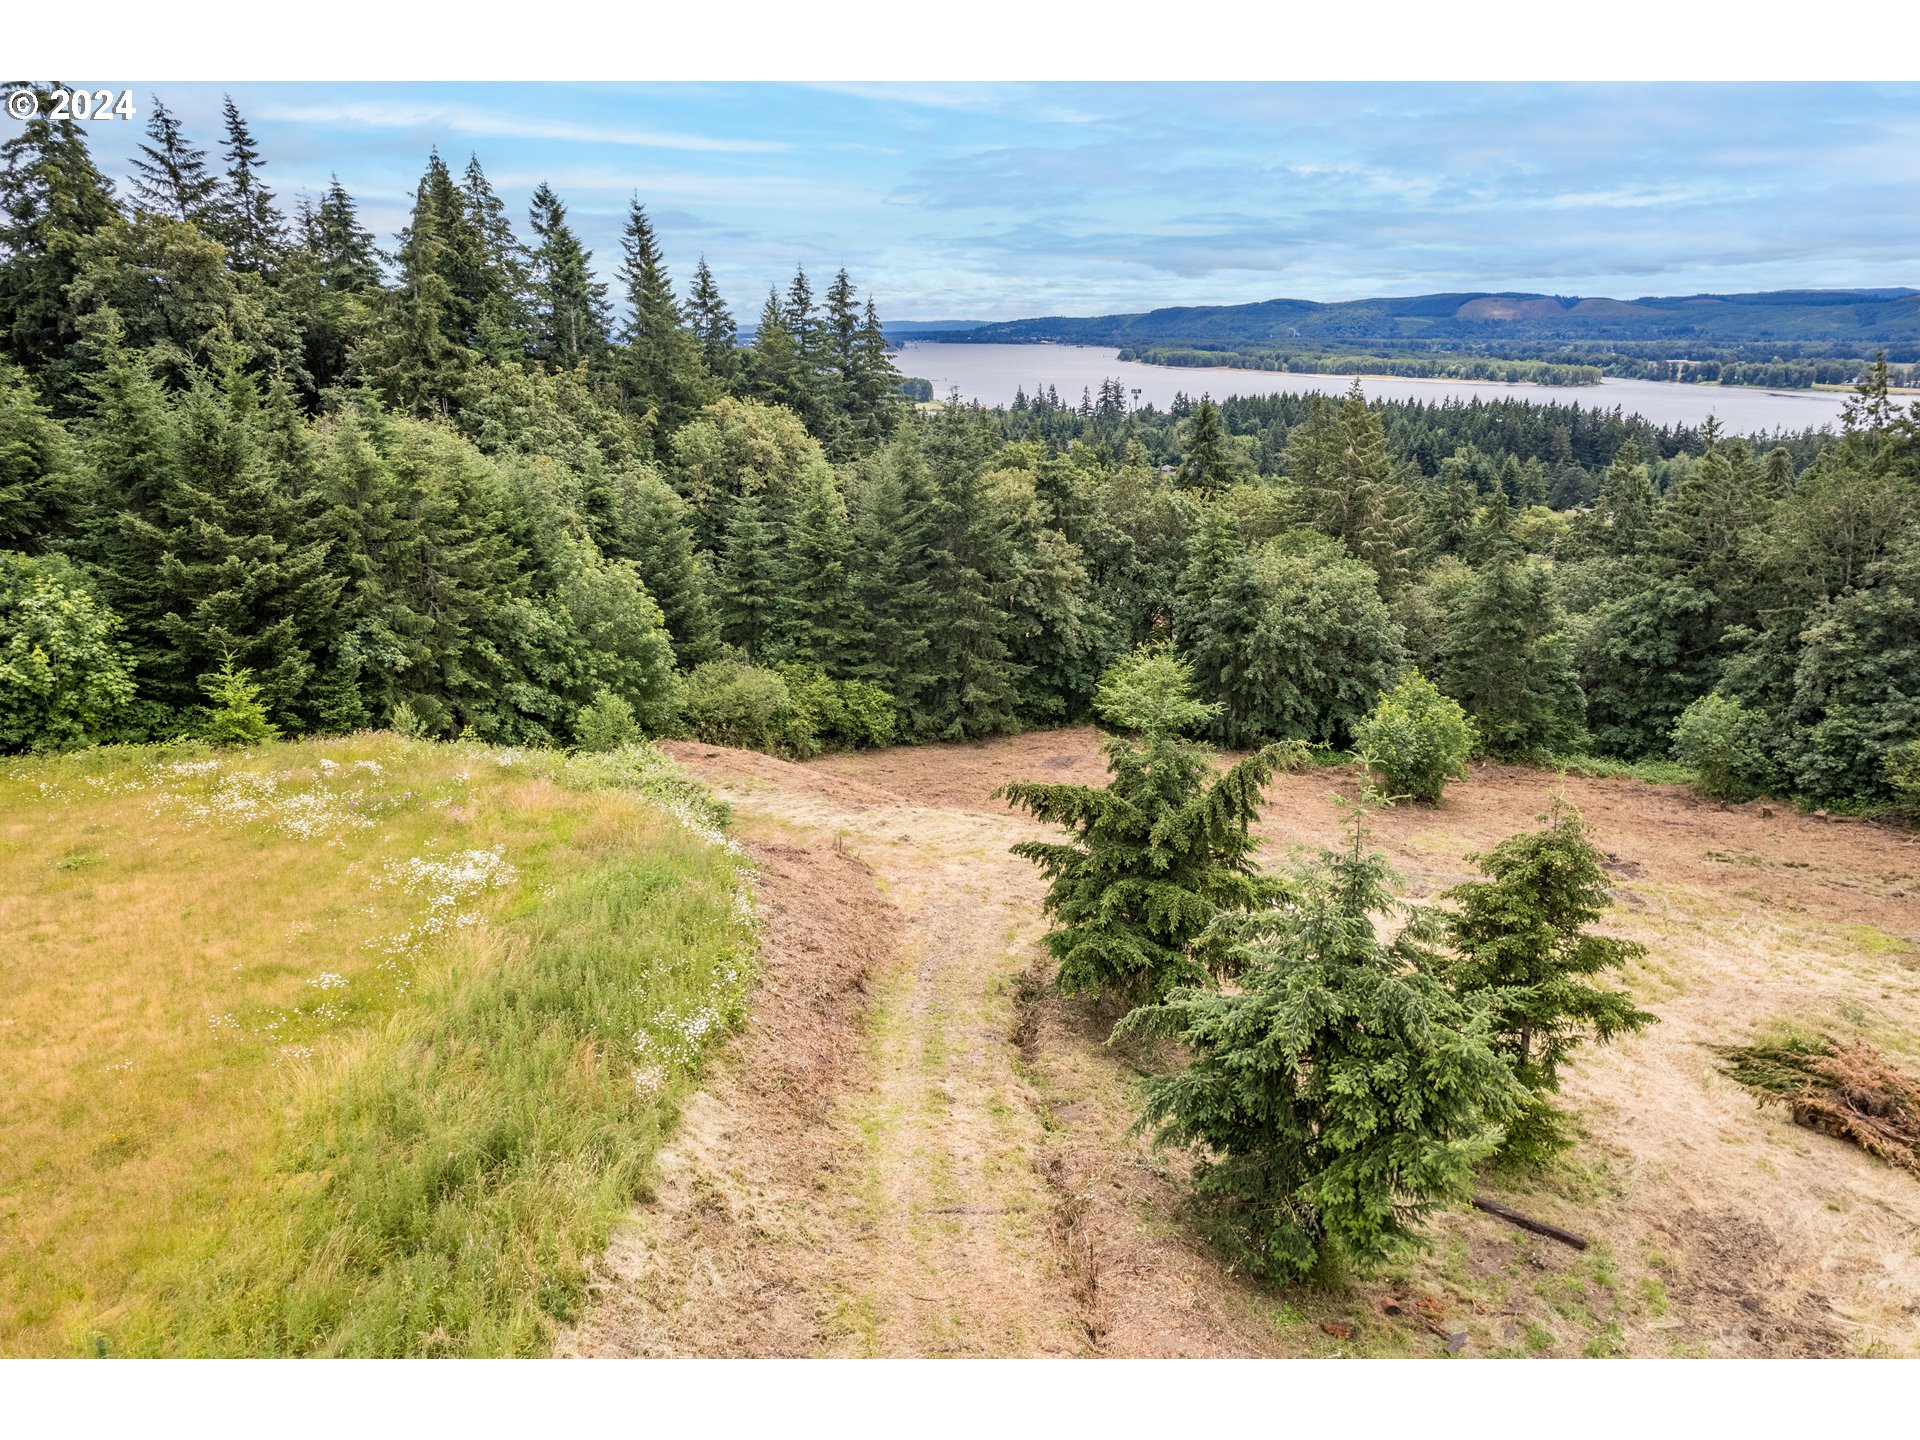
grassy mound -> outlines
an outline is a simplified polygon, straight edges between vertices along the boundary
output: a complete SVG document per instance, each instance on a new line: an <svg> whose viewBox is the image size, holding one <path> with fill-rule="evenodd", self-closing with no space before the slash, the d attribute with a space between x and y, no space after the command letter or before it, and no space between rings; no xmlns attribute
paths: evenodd
<svg viewBox="0 0 1920 1440"><path fill-rule="evenodd" d="M367 735L219 753L188 747L106 751L0 765L0 923L22 940L1 962L0 1209L13 1243L0 1252L0 1353L271 1354L539 1354L582 1295L586 1267L633 1196L706 1047L739 1017L748 980L753 925L740 865L705 794L648 747L583 759Z"/></svg>

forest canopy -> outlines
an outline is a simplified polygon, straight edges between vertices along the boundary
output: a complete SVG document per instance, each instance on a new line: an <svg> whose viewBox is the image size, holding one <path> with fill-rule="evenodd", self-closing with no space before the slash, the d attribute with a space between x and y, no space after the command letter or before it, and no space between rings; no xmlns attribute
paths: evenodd
<svg viewBox="0 0 1920 1440"><path fill-rule="evenodd" d="M550 185L512 215L477 157L427 155L401 231L376 238L344 181L288 202L238 108L227 104L220 136L195 136L156 98L131 187L107 180L76 123L41 112L0 145L0 737L10 751L206 732L220 675L248 677L266 722L287 735L386 726L536 745L591 742L624 714L649 735L723 724L771 748L963 738L1091 719L1098 676L1136 646L1170 641L1192 667L1214 740L1241 747L1302 738L1348 747L1363 716L1416 669L1463 708L1484 755L1667 759L1683 715L1711 694L1740 742L1714 751L1721 784L1842 805L1888 800L1890 756L1920 731L1920 436L1884 362L1868 365L1839 433L1737 437L1569 403L1383 403L1288 394L1132 408L1117 380L1077 398L1023 393L1002 409L931 402L895 370L875 302L844 269L783 277L762 296L723 297L705 260L675 276L643 196L632 199L616 258L590 254Z"/></svg>

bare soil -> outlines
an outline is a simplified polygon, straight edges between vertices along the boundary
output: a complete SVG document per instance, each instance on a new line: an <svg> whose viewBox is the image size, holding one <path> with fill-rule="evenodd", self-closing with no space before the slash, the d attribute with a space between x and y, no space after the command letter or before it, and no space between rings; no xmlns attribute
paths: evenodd
<svg viewBox="0 0 1920 1440"><path fill-rule="evenodd" d="M1156 1152L1131 1132L1138 1076L1165 1059L1103 1044L1113 1017L1047 992L1040 877L1006 847L1041 830L990 796L1010 779L1102 780L1097 733L1079 728L981 743L834 756L804 765L693 743L668 748L730 801L761 862L767 974L751 1021L663 1159L660 1188L614 1245L594 1306L565 1348L587 1354L1301 1355L1306 1354L1811 1355L1920 1353L1920 1180L1757 1104L1717 1070L1711 1046L1743 1043L1780 1018L1869 1042L1912 1069L1920 1052L1920 845L1911 834L1761 805L1728 806L1641 781L1566 779L1525 767L1482 765L1437 808L1400 807L1375 816L1375 837L1418 899L1472 876L1472 854L1535 822L1558 785L1581 811L1617 878L1615 929L1650 946L1624 983L1662 1022L1631 1040L1581 1055L1566 1085L1586 1138L1545 1176L1487 1178L1486 1191L1594 1242L1580 1253L1468 1210L1438 1217L1428 1253L1382 1276L1319 1287L1265 1287L1229 1273L1181 1210L1184 1156ZM1336 839L1350 772L1321 769L1276 780L1259 833L1271 862Z"/></svg>

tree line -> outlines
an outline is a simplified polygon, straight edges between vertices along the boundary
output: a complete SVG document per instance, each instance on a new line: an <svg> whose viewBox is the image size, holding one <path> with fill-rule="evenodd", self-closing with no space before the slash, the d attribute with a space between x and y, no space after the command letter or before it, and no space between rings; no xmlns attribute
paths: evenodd
<svg viewBox="0 0 1920 1440"><path fill-rule="evenodd" d="M1492 402L1398 405L1290 394L1130 410L1117 380L1074 405L1048 390L1001 408L908 405L873 305L842 270L818 299L804 271L767 295L747 346L704 261L678 293L643 204L632 203L612 295L550 188L540 187L521 231L473 158L460 173L429 155L405 226L382 251L341 183L285 212L243 118L229 102L220 158L210 159L156 102L130 197L115 194L72 121L33 118L0 149L0 743L13 750L194 733L207 725L221 671L250 673L269 723L293 732L401 724L426 733L558 746L681 729L803 755L822 746L969 738L1091 718L1100 674L1140 643L1167 639L1193 664L1214 741L1238 747L1297 737L1346 747L1379 696L1417 671L1466 710L1485 755L1688 760L1741 794L1764 788L1832 805L1889 799L1889 758L1920 729L1916 423L1877 367L1859 388L1841 433L1741 439L1577 406Z"/></svg>

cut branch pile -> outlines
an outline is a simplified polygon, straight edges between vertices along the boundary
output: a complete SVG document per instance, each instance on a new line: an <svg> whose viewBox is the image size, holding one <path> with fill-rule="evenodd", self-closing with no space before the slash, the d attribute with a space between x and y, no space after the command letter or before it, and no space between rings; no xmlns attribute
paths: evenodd
<svg viewBox="0 0 1920 1440"><path fill-rule="evenodd" d="M1842 1045L1824 1038L1721 1049L1723 1073L1755 1093L1762 1103L1784 1103L1795 1122L1855 1144L1878 1157L1920 1175L1920 1083L1893 1067L1880 1053L1863 1044Z"/></svg>

